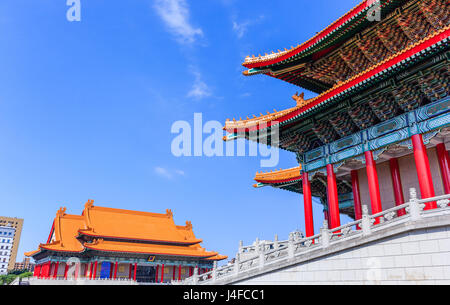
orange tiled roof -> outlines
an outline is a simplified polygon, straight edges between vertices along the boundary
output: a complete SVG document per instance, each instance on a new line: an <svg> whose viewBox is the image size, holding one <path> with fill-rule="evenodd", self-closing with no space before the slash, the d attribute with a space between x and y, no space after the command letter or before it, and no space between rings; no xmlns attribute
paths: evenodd
<svg viewBox="0 0 450 305"><path fill-rule="evenodd" d="M186 227L176 226L173 219L173 213L169 210L164 214L149 213L93 206L93 203L87 202L83 214L88 228L79 230L81 234L86 235L100 237L109 237L121 239L129 239L151 241L185 244L192 244L201 243L202 240L196 238L192 230L192 226L189 222Z"/></svg>
<svg viewBox="0 0 450 305"><path fill-rule="evenodd" d="M299 166L294 168L265 173L261 172L262 173L257 173L254 179L256 181L260 183L279 183L286 182L294 180L297 180L301 178L301 166Z"/></svg>
<svg viewBox="0 0 450 305"><path fill-rule="evenodd" d="M39 250L25 253L26 256L33 256L45 250L59 252L65 252L80 253L90 249L109 252L142 253L156 255L161 255L191 257L208 260L220 260L228 258L215 252L208 252L198 244L202 241L196 238L191 223L187 221L186 226L176 226L173 220L173 214L169 209L165 214L160 214L99 207L93 206L93 201L89 199L81 216L65 214L66 209L62 208L56 213L54 229L49 243L39 245ZM76 237L82 235L93 236L92 242L84 242ZM118 241L104 240L108 238L122 240ZM141 243L136 243L135 240L141 240Z"/></svg>

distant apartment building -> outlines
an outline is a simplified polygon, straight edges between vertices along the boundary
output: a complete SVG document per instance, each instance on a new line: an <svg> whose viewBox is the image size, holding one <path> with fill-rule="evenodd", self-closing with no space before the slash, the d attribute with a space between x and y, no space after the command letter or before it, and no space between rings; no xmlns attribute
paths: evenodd
<svg viewBox="0 0 450 305"><path fill-rule="evenodd" d="M9 261L7 266L7 270L13 270L17 255L24 220L22 219L16 218L4 217L0 216L0 227L9 227L14 229L15 231L12 238L12 245L10 244L9 246L11 250ZM0 242L3 240L5 235L0 235ZM1 249L1 245L0 247L0 251L6 251ZM0 266L4 263L1 263L0 265ZM3 261L3 259L0 260Z"/></svg>
<svg viewBox="0 0 450 305"><path fill-rule="evenodd" d="M9 269L8 267L11 260L11 256L12 252L13 242L15 234L15 228L14 228L10 226L0 226L0 275L2 275L7 274Z"/></svg>
<svg viewBox="0 0 450 305"><path fill-rule="evenodd" d="M29 258L23 258L25 259L21 262L16 262L14 265L14 271L19 271L17 270L24 271L28 271L32 272L34 269L34 264L31 263L31 259Z"/></svg>

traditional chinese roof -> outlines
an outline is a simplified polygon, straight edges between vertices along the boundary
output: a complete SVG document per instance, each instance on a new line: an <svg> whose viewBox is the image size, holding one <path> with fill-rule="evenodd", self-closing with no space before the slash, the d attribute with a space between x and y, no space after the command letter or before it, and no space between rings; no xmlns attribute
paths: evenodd
<svg viewBox="0 0 450 305"><path fill-rule="evenodd" d="M135 240L159 242L182 244L194 244L201 243L202 239L196 239L190 223L184 227L175 225L172 211L167 210L165 214L160 214L99 207L94 206L88 201L83 212L84 219L87 226L86 228L80 228L78 232L82 235L107 238Z"/></svg>
<svg viewBox="0 0 450 305"><path fill-rule="evenodd" d="M261 129L265 129L278 124L285 125L299 119L310 112L318 109L323 105L336 99L346 95L355 90L362 88L372 81L379 79L403 66L413 62L417 58L429 51L448 43L448 39L450 32L450 26L448 25L437 31L432 31L430 35L388 57L380 62L369 67L365 70L342 82L338 83L328 90L311 99L305 100L299 95L293 96L297 101L297 105L289 109L264 115L251 119L235 121L227 120L224 129L231 133L250 132Z"/></svg>
<svg viewBox="0 0 450 305"><path fill-rule="evenodd" d="M39 250L25 253L26 256L34 256L45 251L80 253L92 250L104 252L112 252L172 256L212 260L222 260L227 258L215 252L208 252L199 245L203 241L196 238L191 223L186 221L186 226L176 226L173 219L173 213L169 210L164 214L159 214L93 206L93 201L89 200L86 204L82 216L66 214L66 209L62 208L57 212L48 241L44 244L39 244Z"/></svg>
<svg viewBox="0 0 450 305"><path fill-rule="evenodd" d="M396 8L409 1L407 0L380 0L380 7L376 6L379 2L375 0L365 0L351 10L322 31L318 33L312 38L304 43L290 49L286 49L263 56L248 56L242 65L250 69L243 72L247 75L265 74L288 82L318 93L326 90L331 87L329 82L322 79L314 78L308 72L308 68L311 63L319 61L323 58L337 49L348 39L360 33L367 28L373 26L374 22L368 19L368 14L379 9L383 16L391 12ZM324 67L323 71L328 70L331 66L329 65Z"/></svg>

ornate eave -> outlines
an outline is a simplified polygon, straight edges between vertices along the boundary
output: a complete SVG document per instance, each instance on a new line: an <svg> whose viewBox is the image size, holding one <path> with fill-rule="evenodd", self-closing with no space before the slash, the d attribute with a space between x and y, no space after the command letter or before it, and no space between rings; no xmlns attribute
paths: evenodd
<svg viewBox="0 0 450 305"><path fill-rule="evenodd" d="M434 53L448 48L448 43L450 32L450 26L446 26L445 28L422 40L383 61L346 81L336 85L331 89L290 109L261 116L257 118L237 121L232 121L228 120L225 125L224 129L230 133L235 134L255 131L269 128L275 125L281 127L299 120L312 112L317 111L330 102L338 102L359 91L373 85L373 83L381 81L389 76L402 70L421 60L424 57Z"/></svg>

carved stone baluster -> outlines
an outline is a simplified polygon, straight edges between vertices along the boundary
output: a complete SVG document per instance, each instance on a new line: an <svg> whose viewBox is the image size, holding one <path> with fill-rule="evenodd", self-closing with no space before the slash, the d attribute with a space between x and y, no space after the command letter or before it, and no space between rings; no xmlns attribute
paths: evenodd
<svg viewBox="0 0 450 305"><path fill-rule="evenodd" d="M410 197L409 210L410 216L412 221L415 221L421 219L421 210L417 197L417 192L415 188L411 188L410 191Z"/></svg>
<svg viewBox="0 0 450 305"><path fill-rule="evenodd" d="M367 205L363 205L362 208L362 220L361 225L364 237L371 234L371 224L372 226L371 220L369 214Z"/></svg>
<svg viewBox="0 0 450 305"><path fill-rule="evenodd" d="M321 240L322 248L328 248L328 247L330 243L330 232L328 229L328 221L326 220L324 220L323 226L321 229Z"/></svg>

